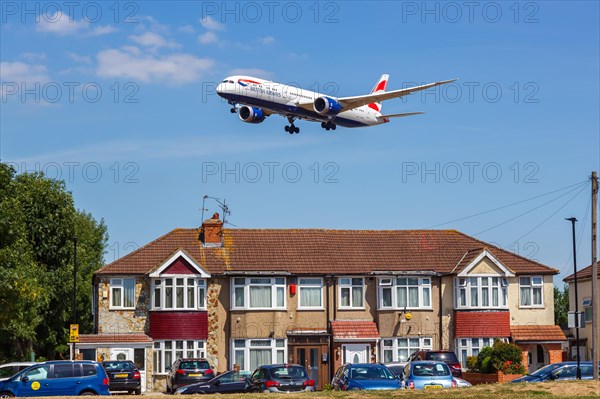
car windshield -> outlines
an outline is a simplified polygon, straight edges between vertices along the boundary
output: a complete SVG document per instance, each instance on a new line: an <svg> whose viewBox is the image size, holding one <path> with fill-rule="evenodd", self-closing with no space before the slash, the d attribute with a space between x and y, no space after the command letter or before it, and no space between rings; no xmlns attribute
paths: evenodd
<svg viewBox="0 0 600 399"><path fill-rule="evenodd" d="M551 364L541 368L530 374L530 375L538 377L540 377L544 376L549 373L561 366L560 364Z"/></svg>
<svg viewBox="0 0 600 399"><path fill-rule="evenodd" d="M209 369L210 367L208 361L183 361L180 366L180 369L192 370L201 369Z"/></svg>
<svg viewBox="0 0 600 399"><path fill-rule="evenodd" d="M0 368L0 378L6 378L10 377L15 374L13 366L7 366L9 367L4 367Z"/></svg>
<svg viewBox="0 0 600 399"><path fill-rule="evenodd" d="M272 378L287 378L291 379L308 378L308 374L304 368L299 366L291 366L287 367L283 366L281 367L275 367L270 369L270 374Z"/></svg>
<svg viewBox="0 0 600 399"><path fill-rule="evenodd" d="M421 363L413 365L413 376L450 376L450 371L447 365L443 363Z"/></svg>
<svg viewBox="0 0 600 399"><path fill-rule="evenodd" d="M102 363L105 369L105 370L110 371L128 371L135 370L135 368L134 364L130 362L114 361L107 361Z"/></svg>
<svg viewBox="0 0 600 399"><path fill-rule="evenodd" d="M440 361L442 361L448 363L459 363L457 358L454 352L445 352L439 353L431 352L426 355L427 360Z"/></svg>
<svg viewBox="0 0 600 399"><path fill-rule="evenodd" d="M396 378L390 371L387 367L378 366L374 365L375 366L352 367L351 372L351 379L360 380L387 380Z"/></svg>
<svg viewBox="0 0 600 399"><path fill-rule="evenodd" d="M387 366L389 370L397 376L399 376L402 374L404 367L399 365L394 365L396 366Z"/></svg>

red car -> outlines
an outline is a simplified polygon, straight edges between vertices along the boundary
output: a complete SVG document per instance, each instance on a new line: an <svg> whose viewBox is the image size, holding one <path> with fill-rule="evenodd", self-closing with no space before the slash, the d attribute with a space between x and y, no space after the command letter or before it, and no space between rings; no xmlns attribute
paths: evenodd
<svg viewBox="0 0 600 399"><path fill-rule="evenodd" d="M462 371L460 363L455 353L451 351L435 351L432 350L428 351L419 351L415 352L410 356L408 360L409 362L414 361L428 360L433 361L440 361L444 362L449 366L453 376L455 377L462 378Z"/></svg>

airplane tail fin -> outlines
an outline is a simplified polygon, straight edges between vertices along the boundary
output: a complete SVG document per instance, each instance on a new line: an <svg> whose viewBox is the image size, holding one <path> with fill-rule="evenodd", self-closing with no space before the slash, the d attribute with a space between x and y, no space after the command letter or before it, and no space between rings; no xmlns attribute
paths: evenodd
<svg viewBox="0 0 600 399"><path fill-rule="evenodd" d="M379 92L385 92L386 87L388 82L389 76L388 74L383 74L378 81L371 92L371 94ZM382 103L380 102L374 102L376 103L372 103L368 104L368 107L378 112L381 112L382 107Z"/></svg>

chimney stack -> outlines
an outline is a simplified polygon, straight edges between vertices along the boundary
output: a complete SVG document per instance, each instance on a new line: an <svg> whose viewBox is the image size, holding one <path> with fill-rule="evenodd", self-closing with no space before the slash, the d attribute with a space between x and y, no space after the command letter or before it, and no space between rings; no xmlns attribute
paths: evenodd
<svg viewBox="0 0 600 399"><path fill-rule="evenodd" d="M222 234L223 222L219 218L219 213L215 212L211 218L203 221L202 225L200 229L200 240L204 246L214 246L214 247L222 245Z"/></svg>

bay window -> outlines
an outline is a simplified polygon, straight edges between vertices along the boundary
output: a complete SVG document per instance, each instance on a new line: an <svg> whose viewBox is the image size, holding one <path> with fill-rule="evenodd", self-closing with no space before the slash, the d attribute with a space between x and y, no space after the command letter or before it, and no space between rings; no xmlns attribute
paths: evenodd
<svg viewBox="0 0 600 399"><path fill-rule="evenodd" d="M233 287L232 292L233 297L232 304L232 309L285 309L285 295L286 279L283 277L251 277L247 278L241 277L235 277L232 282Z"/></svg>
<svg viewBox="0 0 600 399"><path fill-rule="evenodd" d="M414 338L386 338L382 339L382 358L384 363L399 362L406 362L411 354L417 351L424 350L432 350L432 337L416 337Z"/></svg>
<svg viewBox="0 0 600 399"><path fill-rule="evenodd" d="M520 277L519 280L520 304L521 307L539 307L543 306L543 281L542 277L537 276L535 277Z"/></svg>
<svg viewBox="0 0 600 399"><path fill-rule="evenodd" d="M399 277L395 278L379 278L378 282L379 290L379 309L406 309L431 308L431 280L429 277L425 278L413 277Z"/></svg>
<svg viewBox="0 0 600 399"><path fill-rule="evenodd" d="M195 278L195 276L186 276L182 275L180 276L165 277L153 280L152 299L152 310L191 310L206 309L206 280Z"/></svg>
<svg viewBox="0 0 600 399"><path fill-rule="evenodd" d="M180 358L202 358L206 357L206 341L188 340L166 340L164 341L155 341L153 345L153 370L155 374L164 374L169 372L173 363Z"/></svg>
<svg viewBox="0 0 600 399"><path fill-rule="evenodd" d="M248 370L252 371L262 365L269 364L281 364L286 363L287 355L286 339L234 339L232 343L231 369L235 364L239 365L241 370Z"/></svg>
<svg viewBox="0 0 600 399"><path fill-rule="evenodd" d="M364 278L360 277L356 278L344 277L338 279L339 283L339 308L364 308Z"/></svg>
<svg viewBox="0 0 600 399"><path fill-rule="evenodd" d="M455 280L456 288L456 308L507 308L507 288L508 284L506 278L486 276L476 276L474 277L460 277Z"/></svg>
<svg viewBox="0 0 600 399"><path fill-rule="evenodd" d="M492 346L496 340L500 340L504 342L508 342L508 338L492 338L487 337L483 338L457 338L457 344L459 357L462 368L467 368L467 357L472 356L477 356L482 348Z"/></svg>

